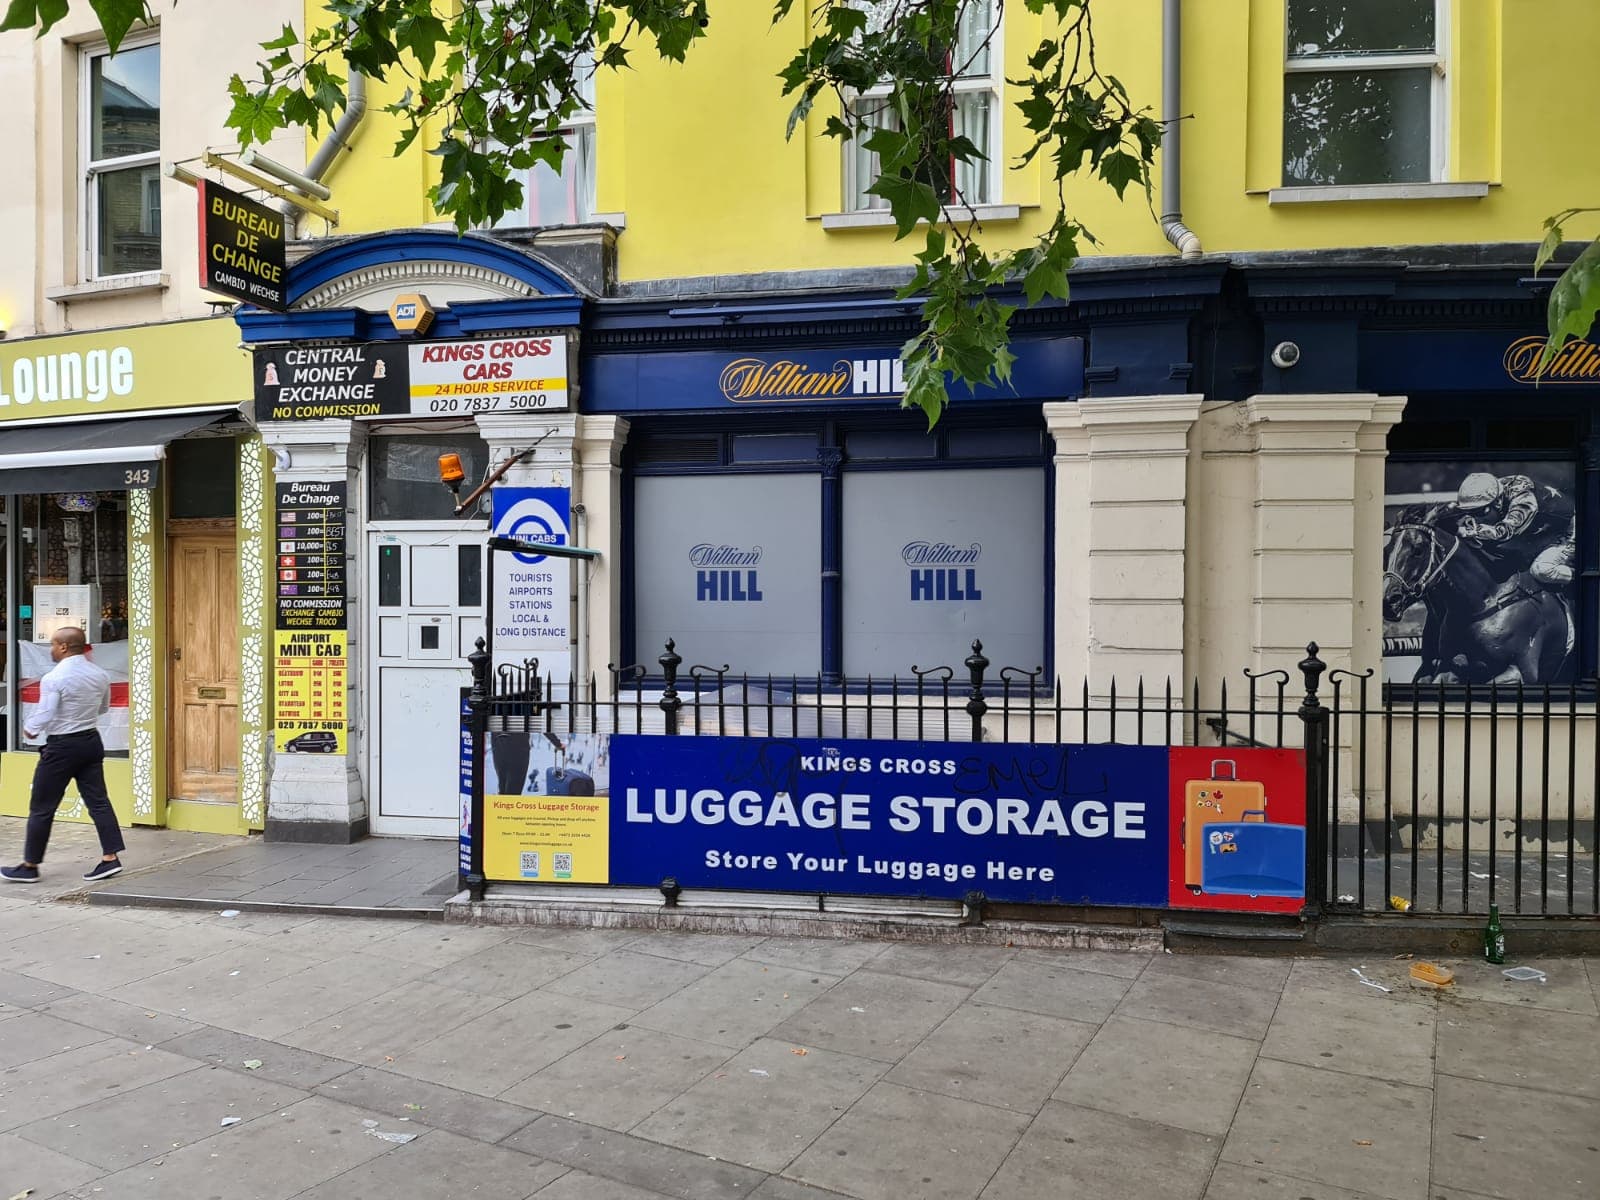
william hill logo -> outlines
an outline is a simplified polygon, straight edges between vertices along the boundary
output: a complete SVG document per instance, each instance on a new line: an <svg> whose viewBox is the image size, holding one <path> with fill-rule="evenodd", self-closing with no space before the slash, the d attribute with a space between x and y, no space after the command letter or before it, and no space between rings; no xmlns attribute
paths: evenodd
<svg viewBox="0 0 1600 1200"><path fill-rule="evenodd" d="M761 560L763 552L761 547L744 548L722 544L703 543L692 547L689 554L690 563L695 569L696 602L759 602L764 599L759 586L757 567Z"/></svg>
<svg viewBox="0 0 1600 1200"><path fill-rule="evenodd" d="M1541 374L1538 370L1538 364L1546 342L1545 336L1532 335L1515 340L1505 352L1503 363L1505 371L1512 380L1521 383L1592 383L1600 379L1600 346L1588 341L1568 341L1557 353Z"/></svg>
<svg viewBox="0 0 1600 1200"><path fill-rule="evenodd" d="M944 542L914 541L903 546L901 553L902 559L910 569L910 597L913 602L978 601L983 597L978 585L976 564L981 556L982 545L975 542L966 547L960 547Z"/></svg>
<svg viewBox="0 0 1600 1200"><path fill-rule="evenodd" d="M859 359L840 359L820 367L786 359L769 360L752 357L735 359L724 367L719 378L719 387L726 399L735 403L789 402L854 397L884 397L902 395L905 390L903 364L898 355Z"/></svg>

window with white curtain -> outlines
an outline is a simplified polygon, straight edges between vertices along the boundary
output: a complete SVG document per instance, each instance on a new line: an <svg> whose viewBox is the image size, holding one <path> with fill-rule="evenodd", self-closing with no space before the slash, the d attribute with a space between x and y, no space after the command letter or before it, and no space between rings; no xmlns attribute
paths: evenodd
<svg viewBox="0 0 1600 1200"><path fill-rule="evenodd" d="M998 138L1001 67L994 0L970 0L962 14L956 43L945 54L953 91L947 111L951 134L969 139L986 157L970 162L954 160L926 163L922 169L943 202L971 206L996 202L995 165L999 160ZM845 146L845 205L848 211L887 209L887 201L866 191L880 173L878 156L865 148L865 133ZM851 100L852 110L874 128L899 129L898 117L888 105L889 83L865 91ZM887 6L875 5L868 11L869 27L885 20Z"/></svg>
<svg viewBox="0 0 1600 1200"><path fill-rule="evenodd" d="M529 169L523 179L524 202L521 208L506 213L496 224L496 228L574 224L589 221L594 214L596 193L595 66L592 56L584 55L576 61L574 71L582 106L558 133L568 143L559 172L541 161Z"/></svg>
<svg viewBox="0 0 1600 1200"><path fill-rule="evenodd" d="M160 149L160 47L156 42L128 40L114 56L104 47L84 51L82 63L82 101L84 162L82 207L86 220L86 277L98 279L159 270L161 266Z"/></svg>
<svg viewBox="0 0 1600 1200"><path fill-rule="evenodd" d="M1446 8L1442 0L1287 0L1283 186L1322 186L1428 182L1444 178L1445 63L1440 49Z"/></svg>

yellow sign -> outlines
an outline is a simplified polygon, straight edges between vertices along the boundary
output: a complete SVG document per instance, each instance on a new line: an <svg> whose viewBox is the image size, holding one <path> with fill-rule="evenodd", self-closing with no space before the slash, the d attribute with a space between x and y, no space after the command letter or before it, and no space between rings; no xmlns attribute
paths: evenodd
<svg viewBox="0 0 1600 1200"><path fill-rule="evenodd" d="M274 744L278 753L301 754L343 754L346 750L347 632L343 629L311 631L275 630Z"/></svg>
<svg viewBox="0 0 1600 1200"><path fill-rule="evenodd" d="M239 330L231 318L220 317L84 333L21 339L0 343L0 422L238 403L251 397L253 389L251 358L238 348Z"/></svg>
<svg viewBox="0 0 1600 1200"><path fill-rule="evenodd" d="M431 325L436 312L423 294L409 293L397 296L388 311L393 326L398 332L424 335Z"/></svg>
<svg viewBox="0 0 1600 1200"><path fill-rule="evenodd" d="M605 797L490 795L484 799L484 869L487 879L502 882L563 882L601 884L609 882L609 799Z"/></svg>

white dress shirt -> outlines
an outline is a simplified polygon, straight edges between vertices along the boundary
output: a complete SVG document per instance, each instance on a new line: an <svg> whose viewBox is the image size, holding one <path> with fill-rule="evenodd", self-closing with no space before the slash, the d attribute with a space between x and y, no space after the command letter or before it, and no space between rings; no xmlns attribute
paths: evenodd
<svg viewBox="0 0 1600 1200"><path fill-rule="evenodd" d="M83 654L65 656L40 681L40 703L29 717L25 732L31 737L69 734L97 728L99 716L110 710L110 677Z"/></svg>

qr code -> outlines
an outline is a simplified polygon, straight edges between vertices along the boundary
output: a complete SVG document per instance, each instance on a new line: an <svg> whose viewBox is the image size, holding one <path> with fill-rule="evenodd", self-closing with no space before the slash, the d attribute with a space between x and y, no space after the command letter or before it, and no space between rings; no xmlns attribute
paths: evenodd
<svg viewBox="0 0 1600 1200"><path fill-rule="evenodd" d="M572 854L568 852L556 852L552 854L554 876L559 879L570 878L573 870Z"/></svg>
<svg viewBox="0 0 1600 1200"><path fill-rule="evenodd" d="M536 851L524 851L519 854L520 862L520 872L523 878L538 878L540 873L540 854Z"/></svg>

